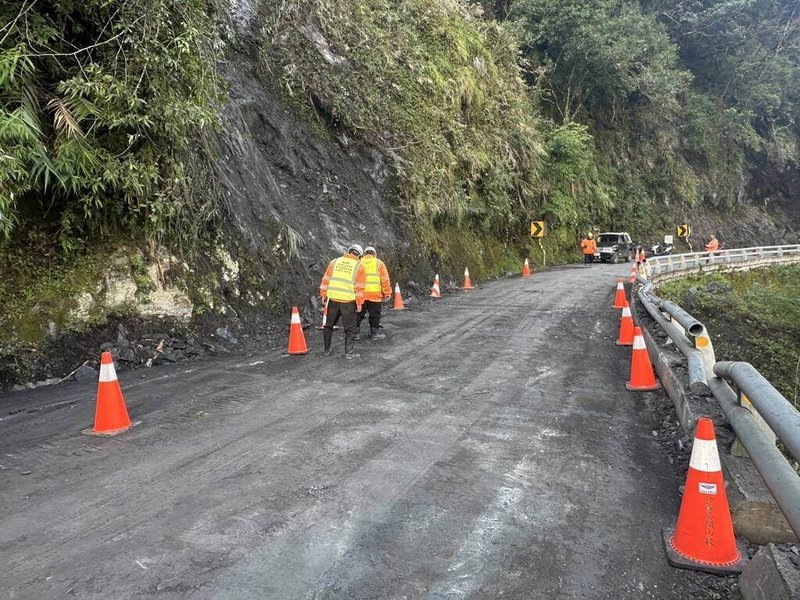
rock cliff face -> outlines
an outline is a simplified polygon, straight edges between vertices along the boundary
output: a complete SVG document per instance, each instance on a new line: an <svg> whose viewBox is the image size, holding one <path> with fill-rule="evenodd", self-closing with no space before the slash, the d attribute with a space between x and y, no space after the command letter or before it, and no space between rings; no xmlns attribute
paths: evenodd
<svg viewBox="0 0 800 600"><path fill-rule="evenodd" d="M268 285L267 291L288 303L303 304L314 291L328 261L353 242L375 245L381 251L393 254L409 249L401 228L393 214L389 194L392 174L382 156L373 150L355 145L343 134L322 135L297 120L258 82L251 58L237 54L222 70L229 85L230 103L223 109L224 131L218 135L218 154L216 168L223 215L241 259L251 262L259 278Z"/></svg>

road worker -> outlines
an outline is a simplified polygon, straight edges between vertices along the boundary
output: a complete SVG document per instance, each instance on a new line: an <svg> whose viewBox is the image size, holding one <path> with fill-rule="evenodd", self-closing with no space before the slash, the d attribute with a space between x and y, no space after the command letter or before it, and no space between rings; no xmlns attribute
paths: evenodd
<svg viewBox="0 0 800 600"><path fill-rule="evenodd" d="M356 333L356 340L360 339L360 329L361 323L367 313L369 314L370 335L372 339L380 339L385 338L385 334L380 331L380 324L382 304L383 299L390 299L392 295L392 290L388 271L384 262L377 258L376 249L372 246L367 246L364 250L364 255L361 262L364 268L366 278L364 294L364 302L362 310L357 314Z"/></svg>
<svg viewBox="0 0 800 600"><path fill-rule="evenodd" d="M354 352L357 321L357 312L361 311L364 300L364 291L366 278L364 269L360 262L363 250L359 244L351 244L343 256L332 260L329 264L320 284L320 294L323 301L328 303L328 311L326 324L323 330L324 345L323 356L329 356L331 352L331 346L334 327L341 316L345 337L345 359L352 359L360 356Z"/></svg>
<svg viewBox="0 0 800 600"><path fill-rule="evenodd" d="M589 232L586 237L581 243L581 247L584 257L584 264L589 267L593 263L595 254L597 250L597 246L592 232Z"/></svg>
<svg viewBox="0 0 800 600"><path fill-rule="evenodd" d="M712 235L710 240L705 246L706 252L716 252L719 248L719 242L716 235Z"/></svg>

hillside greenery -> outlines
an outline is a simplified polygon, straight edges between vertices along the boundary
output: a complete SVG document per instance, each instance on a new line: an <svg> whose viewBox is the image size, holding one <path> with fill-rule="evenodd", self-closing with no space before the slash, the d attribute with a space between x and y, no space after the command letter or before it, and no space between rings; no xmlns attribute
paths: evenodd
<svg viewBox="0 0 800 600"><path fill-rule="evenodd" d="M215 67L231 46L257 56L261 79L324 136L381 150L394 170L389 201L414 234L413 255L453 266L467 256L481 277L518 265L522 256L542 256L526 235L529 219L545 219L549 231L543 245L551 262L574 260L579 238L589 229L627 229L640 239L665 231L684 207L728 210L746 200L748 181L767 168L791 178L798 168L798 118L800 114L800 14L792 0L314 0L251 1L257 10L254 40L233 40L227 16L232 3L219 0L0 0L0 246L6 263L32 255L47 268L10 268L8 272L32 274L63 270L114 240L165 241L178 253L221 231L208 142L218 125L226 94ZM10 298L18 282L5 278Z"/></svg>
<svg viewBox="0 0 800 600"><path fill-rule="evenodd" d="M800 15L791 0L694 0L690 1L576 0L283 0L259 3L258 51L263 76L326 134L377 146L390 158L397 175L395 199L422 234L443 226L463 227L505 241L522 240L529 218L546 218L552 234L551 248L574 248L576 237L587 228L620 227L647 233L667 224L673 211L692 204L726 209L744 201L751 172L769 163L788 173L797 166L800 105ZM0 234L7 238L32 226L45 227L66 250L90 237L132 232L192 239L215 218L205 135L218 121L218 106L225 99L214 68L221 49L217 28L227 4L212 0L59 0L0 2L0 160Z"/></svg>
<svg viewBox="0 0 800 600"><path fill-rule="evenodd" d="M199 219L214 212L201 190L207 188L208 172L203 166L203 134L218 121L216 101L221 98L214 62L216 53L210 1L204 0L80 0L28 0L21 2L0 2L0 234L5 238L27 236L33 227L37 238L45 231L66 251L82 247L87 240L143 231L154 237L168 231L186 239L197 231Z"/></svg>
<svg viewBox="0 0 800 600"><path fill-rule="evenodd" d="M705 323L712 335L718 360L738 360L750 362L787 398L800 408L800 266L792 265L728 274L718 274L686 278L663 286L658 290L661 296L675 301Z"/></svg>

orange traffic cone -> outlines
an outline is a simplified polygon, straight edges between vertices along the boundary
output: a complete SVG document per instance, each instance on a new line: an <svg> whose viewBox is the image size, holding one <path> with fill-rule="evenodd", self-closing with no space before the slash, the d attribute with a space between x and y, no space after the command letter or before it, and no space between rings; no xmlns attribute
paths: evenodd
<svg viewBox="0 0 800 600"><path fill-rule="evenodd" d="M634 325L629 305L626 300L623 307L619 333L616 343L617 345L630 346L633 344L634 338Z"/></svg>
<svg viewBox="0 0 800 600"><path fill-rule="evenodd" d="M299 312L297 307L293 307L292 310L288 348L288 354L293 355L305 355L309 350L306 343L300 318Z"/></svg>
<svg viewBox="0 0 800 600"><path fill-rule="evenodd" d="M406 310L401 293L399 286L396 282L394 294L394 307L390 310Z"/></svg>
<svg viewBox="0 0 800 600"><path fill-rule="evenodd" d="M621 278L618 280L613 308L618 309L622 309L624 304L626 301L626 297L624 288L623 279Z"/></svg>
<svg viewBox="0 0 800 600"><path fill-rule="evenodd" d="M521 276L524 278L530 277L531 273L529 264L529 260L526 258L524 262L523 268Z"/></svg>
<svg viewBox="0 0 800 600"><path fill-rule="evenodd" d="M111 352L102 352L101 360L94 426L81 432L88 435L111 436L127 431L134 425L129 417L119 382L117 378Z"/></svg>
<svg viewBox="0 0 800 600"><path fill-rule="evenodd" d="M431 298L441 298L440 286L439 281L439 275L436 273L435 278L433 285L431 289Z"/></svg>
<svg viewBox="0 0 800 600"><path fill-rule="evenodd" d="M633 347L630 374L630 380L626 384L627 389L633 391L647 391L659 389L660 385L656 380L653 369L642 333L640 327L634 327Z"/></svg>
<svg viewBox="0 0 800 600"><path fill-rule="evenodd" d="M737 546L715 437L714 426L710 419L703 417L698 420L683 497L676 526L664 530L664 540L668 561L672 566L721 574L741 572L746 559Z"/></svg>
<svg viewBox="0 0 800 600"><path fill-rule="evenodd" d="M464 277L464 283L462 289L465 290L469 290L473 289L469 273L468 268L465 268Z"/></svg>

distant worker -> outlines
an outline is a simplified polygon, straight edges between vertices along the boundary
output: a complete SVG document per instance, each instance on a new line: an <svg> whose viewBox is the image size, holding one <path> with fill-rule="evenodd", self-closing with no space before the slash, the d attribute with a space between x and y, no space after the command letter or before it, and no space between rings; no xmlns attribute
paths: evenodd
<svg viewBox="0 0 800 600"><path fill-rule="evenodd" d="M643 245L639 245L636 250L635 257L637 265L643 265L646 261L646 255L645 250Z"/></svg>
<svg viewBox="0 0 800 600"><path fill-rule="evenodd" d="M323 356L329 356L331 352L331 346L334 327L341 316L345 337L345 359L352 359L360 356L354 352L357 321L357 312L361 311L364 300L364 291L366 278L364 269L359 260L363 253L362 247L357 244L352 244L343 256L332 260L329 264L320 284L320 294L323 301L328 303L328 310L326 324L323 330L324 345Z"/></svg>
<svg viewBox="0 0 800 600"><path fill-rule="evenodd" d="M364 304L362 310L357 313L356 332L356 339L360 339L360 324L368 312L369 318L370 334L372 339L385 339L385 334L380 331L380 325L382 305L382 300L392 298L392 290L388 271L384 262L377 258L375 247L367 246L364 250L364 255L361 261L365 274Z"/></svg>
<svg viewBox="0 0 800 600"><path fill-rule="evenodd" d="M597 246L592 233L590 231L586 237L581 243L581 247L584 257L584 264L590 267L594 260L594 256L597 250Z"/></svg>
<svg viewBox="0 0 800 600"><path fill-rule="evenodd" d="M714 252L718 250L720 245L716 235L712 235L710 240L705 246L705 250L708 252Z"/></svg>

